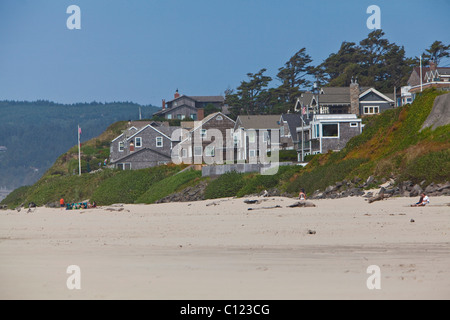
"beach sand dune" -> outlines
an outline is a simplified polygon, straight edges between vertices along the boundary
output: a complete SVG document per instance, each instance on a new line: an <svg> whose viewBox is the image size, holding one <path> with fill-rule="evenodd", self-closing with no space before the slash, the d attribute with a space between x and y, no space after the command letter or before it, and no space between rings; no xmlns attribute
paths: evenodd
<svg viewBox="0 0 450 320"><path fill-rule="evenodd" d="M317 207L307 208L288 208L296 199L278 197L266 199L258 204L246 204L243 199L221 199L196 202L149 205L128 205L71 211L38 207L33 213L0 210L0 299L280 299L450 299L450 197L432 197L430 206L417 208L408 207L416 198L392 198L370 204L361 197L327 200L311 200ZM79 265L81 289L68 290L67 280L72 275L65 272L70 265ZM368 290L367 279L373 275L366 270L373 264L379 267L381 289Z"/></svg>

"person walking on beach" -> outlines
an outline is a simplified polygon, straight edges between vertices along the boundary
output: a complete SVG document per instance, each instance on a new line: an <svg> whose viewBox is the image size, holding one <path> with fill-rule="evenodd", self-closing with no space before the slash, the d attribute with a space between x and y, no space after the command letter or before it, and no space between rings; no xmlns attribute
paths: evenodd
<svg viewBox="0 0 450 320"><path fill-rule="evenodd" d="M60 201L60 205L61 209L59 210L63 210L63 209L65 206L65 202L63 198L61 198Z"/></svg>

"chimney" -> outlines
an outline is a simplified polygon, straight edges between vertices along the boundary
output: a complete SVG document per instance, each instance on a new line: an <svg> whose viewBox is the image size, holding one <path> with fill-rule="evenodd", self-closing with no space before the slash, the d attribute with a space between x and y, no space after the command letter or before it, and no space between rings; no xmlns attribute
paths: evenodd
<svg viewBox="0 0 450 320"><path fill-rule="evenodd" d="M350 87L350 113L353 114L360 115L359 104L359 96L360 92L359 89L359 85L356 77L355 81L352 76Z"/></svg>
<svg viewBox="0 0 450 320"><path fill-rule="evenodd" d="M179 91L178 93L178 89L177 89L175 94L174 95L174 99L181 97L180 96Z"/></svg>
<svg viewBox="0 0 450 320"><path fill-rule="evenodd" d="M129 145L130 147L130 152L134 152L134 142L132 141L131 140Z"/></svg>
<svg viewBox="0 0 450 320"><path fill-rule="evenodd" d="M435 62L431 60L429 62L430 71L436 71L436 67L437 67Z"/></svg>
<svg viewBox="0 0 450 320"><path fill-rule="evenodd" d="M163 99L162 102L162 110L165 110L166 104L165 99Z"/></svg>
<svg viewBox="0 0 450 320"><path fill-rule="evenodd" d="M199 108L198 110L197 108L197 119L198 121L202 121L204 118L204 110L203 108Z"/></svg>

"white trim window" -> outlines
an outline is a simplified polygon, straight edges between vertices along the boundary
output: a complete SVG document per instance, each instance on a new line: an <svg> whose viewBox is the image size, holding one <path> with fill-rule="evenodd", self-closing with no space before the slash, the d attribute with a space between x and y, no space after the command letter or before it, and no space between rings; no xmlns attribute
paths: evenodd
<svg viewBox="0 0 450 320"><path fill-rule="evenodd" d="M269 141L270 137L269 132L265 130L263 132L263 142L265 142Z"/></svg>
<svg viewBox="0 0 450 320"><path fill-rule="evenodd" d="M207 146L205 149L205 156L214 157L215 155L215 147L213 146Z"/></svg>
<svg viewBox="0 0 450 320"><path fill-rule="evenodd" d="M121 140L118 144L118 150L119 152L123 152L124 150L124 142L122 141Z"/></svg>
<svg viewBox="0 0 450 320"><path fill-rule="evenodd" d="M253 158L256 157L256 150L254 149L250 149L249 152L249 157Z"/></svg>
<svg viewBox="0 0 450 320"><path fill-rule="evenodd" d="M131 170L131 163L119 163L117 166L119 170Z"/></svg>
<svg viewBox="0 0 450 320"><path fill-rule="evenodd" d="M223 119L224 118L220 115L216 117L217 122L218 121L222 121Z"/></svg>
<svg viewBox="0 0 450 320"><path fill-rule="evenodd" d="M136 137L135 140L135 147L138 148L142 147L142 137Z"/></svg>
<svg viewBox="0 0 450 320"><path fill-rule="evenodd" d="M194 146L194 156L202 156L203 150L204 149L200 146Z"/></svg>
<svg viewBox="0 0 450 320"><path fill-rule="evenodd" d="M183 158L187 158L187 150L188 149L182 148L181 153L181 157Z"/></svg>
<svg viewBox="0 0 450 320"><path fill-rule="evenodd" d="M201 129L201 137L202 139L206 139L207 137L207 129Z"/></svg>
<svg viewBox="0 0 450 320"><path fill-rule="evenodd" d="M364 114L378 114L379 112L379 106L364 106Z"/></svg>
<svg viewBox="0 0 450 320"><path fill-rule="evenodd" d="M256 132L252 130L253 131L249 131L248 133L249 143L256 143Z"/></svg>
<svg viewBox="0 0 450 320"><path fill-rule="evenodd" d="M358 123L356 122L351 122L350 125L350 127L358 127Z"/></svg>
<svg viewBox="0 0 450 320"><path fill-rule="evenodd" d="M163 147L163 137L156 137L156 147Z"/></svg>

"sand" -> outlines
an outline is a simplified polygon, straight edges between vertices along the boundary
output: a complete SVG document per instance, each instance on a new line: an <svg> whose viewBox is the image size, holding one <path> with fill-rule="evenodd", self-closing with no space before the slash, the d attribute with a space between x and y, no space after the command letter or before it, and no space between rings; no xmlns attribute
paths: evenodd
<svg viewBox="0 0 450 320"><path fill-rule="evenodd" d="M297 200L281 198L267 198L259 204L250 205L243 203L244 199L225 199L196 202L149 205L128 205L71 211L38 207L34 212L0 211L0 299L193 299L197 300L224 299L286 299L290 300L311 299L450 299L450 287L450 197L434 197L428 207L413 208L409 206L416 198L393 198L368 204L363 197L355 197L331 200L312 200L316 208L286 208ZM67 268L72 265L80 266L80 289L69 290ZM367 273L367 267L377 265L380 271L380 289L368 290L367 281L372 274ZM247 209L277 206L282 208L250 210Z"/></svg>

